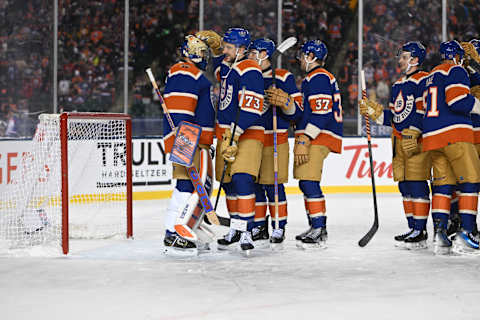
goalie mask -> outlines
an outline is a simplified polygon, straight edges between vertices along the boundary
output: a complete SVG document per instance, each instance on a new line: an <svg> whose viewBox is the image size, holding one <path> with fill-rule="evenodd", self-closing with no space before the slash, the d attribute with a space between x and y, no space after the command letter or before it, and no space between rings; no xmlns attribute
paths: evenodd
<svg viewBox="0 0 480 320"><path fill-rule="evenodd" d="M452 60L457 64L462 64L465 52L463 48L461 46L456 40L454 40L450 41L442 42L440 46L439 52L441 55L442 59L447 60ZM460 61L456 61L456 55L459 55L460 59Z"/></svg>
<svg viewBox="0 0 480 320"><path fill-rule="evenodd" d="M208 59L208 47L203 41L196 37L192 35L185 36L185 40L181 48L182 55L187 58L191 60L196 66L202 70L205 70L207 65Z"/></svg>
<svg viewBox="0 0 480 320"><path fill-rule="evenodd" d="M267 38L261 38L253 41L250 45L250 51L256 54L256 59L259 65L261 65L262 61L267 59L271 57L275 50L275 43L271 40ZM261 51L266 51L266 57L262 59L259 55Z"/></svg>

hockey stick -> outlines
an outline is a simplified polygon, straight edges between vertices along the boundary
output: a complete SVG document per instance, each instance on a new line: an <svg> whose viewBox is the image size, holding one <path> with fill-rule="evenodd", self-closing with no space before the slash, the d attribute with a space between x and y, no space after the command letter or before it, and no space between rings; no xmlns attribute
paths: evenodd
<svg viewBox="0 0 480 320"><path fill-rule="evenodd" d="M284 53L287 50L296 44L297 40L295 37L289 37L282 42L276 49L272 56L272 62L279 55ZM224 165L222 176L220 182L220 186L218 191L216 200L214 210L216 210L223 185L224 176L226 171L226 165ZM220 220L221 225L230 226L230 218L219 217L221 221ZM275 209L278 213L278 178L277 180L276 194ZM238 108L235 121L233 130L235 131L239 116L241 108ZM230 146L233 141L234 133L233 132L230 142ZM274 76L273 80L275 81L275 73L273 67L273 76ZM276 221L276 227L278 230L278 221ZM274 145L276 138L274 135ZM277 164L277 173L278 171L278 162ZM276 133L274 128L274 134ZM274 165L275 168L275 162Z"/></svg>
<svg viewBox="0 0 480 320"><path fill-rule="evenodd" d="M279 212L278 177L278 151L277 147L278 143L277 138L277 107L274 105L272 110L273 114L273 119L274 157L274 190L275 212L275 229L279 229ZM296 44L297 40L295 37L289 37L283 42L279 46L272 56L273 68L272 66L273 87L276 87L276 72L275 74L276 65L275 61L277 56L282 53L289 48Z"/></svg>
<svg viewBox="0 0 480 320"><path fill-rule="evenodd" d="M245 86L243 86L242 89L242 93L237 110L235 118L235 120L230 139L229 144L229 146L232 146L234 139L235 134L237 125L238 122L241 109L241 105L243 104L243 101L245 93ZM222 188L223 188L224 180L228 163L225 159L224 161L224 165L220 182L219 190L218 190L216 199L215 204L214 211L217 208ZM220 223L225 226L229 226L230 224L230 218L224 218Z"/></svg>
<svg viewBox="0 0 480 320"><path fill-rule="evenodd" d="M274 155L274 191L275 213L275 229L279 229L279 206L278 183L278 161L277 138L277 108L274 104L272 109L273 117L273 133ZM273 87L276 87L276 81L275 66L272 70L273 82Z"/></svg>
<svg viewBox="0 0 480 320"><path fill-rule="evenodd" d="M371 145L370 124L368 115L365 115L366 126L368 147L369 155L370 169L372 188L374 207L374 221L372 226L365 236L360 239L358 243L360 247L365 247L373 237L377 231L379 226L378 212L377 205L376 193L374 173L373 162L372 150ZM362 97L365 98L367 97L366 88L365 77L364 70L361 70Z"/></svg>
<svg viewBox="0 0 480 320"><path fill-rule="evenodd" d="M198 193L200 202L210 222L219 225L220 223L211 203L205 188L201 181L197 170L194 165L187 168L187 172L194 187L194 190ZM175 126L167 108L164 100L159 90L158 86L151 70L149 67L146 71L158 97L167 120L172 131L175 131Z"/></svg>

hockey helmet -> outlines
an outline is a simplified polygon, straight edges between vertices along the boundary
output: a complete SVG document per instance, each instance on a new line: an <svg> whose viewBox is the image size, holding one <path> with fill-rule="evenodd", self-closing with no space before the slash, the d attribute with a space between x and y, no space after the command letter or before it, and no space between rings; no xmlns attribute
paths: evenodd
<svg viewBox="0 0 480 320"><path fill-rule="evenodd" d="M463 48L461 46L458 41L454 40L450 41L448 41L440 43L440 47L439 51L443 60L452 60L456 57L457 53L460 57L460 59L463 59L465 52Z"/></svg>
<svg viewBox="0 0 480 320"><path fill-rule="evenodd" d="M251 39L249 32L246 29L242 28L229 28L226 32L223 37L224 42L236 45L238 47L244 46L247 50L249 46Z"/></svg>
<svg viewBox="0 0 480 320"><path fill-rule="evenodd" d="M209 54L208 46L203 41L196 37L192 35L186 36L181 48L181 52L183 56L188 58L194 62L196 66L202 70L205 70L207 65L208 59L208 52Z"/></svg>
<svg viewBox="0 0 480 320"><path fill-rule="evenodd" d="M480 40L476 39L473 39L469 42L472 43L476 50L479 55L480 55Z"/></svg>
<svg viewBox="0 0 480 320"><path fill-rule="evenodd" d="M271 57L275 50L275 43L271 40L267 38L261 38L254 40L250 45L250 50L257 50L258 52L265 51L266 51L268 57Z"/></svg>
<svg viewBox="0 0 480 320"><path fill-rule="evenodd" d="M309 53L313 53L316 58L322 61L326 59L328 52L327 46L321 41L319 40L310 40L305 42L301 48L301 52L308 56Z"/></svg>
<svg viewBox="0 0 480 320"><path fill-rule="evenodd" d="M425 59L426 54L426 50L425 48L420 42L416 41L406 42L402 47L402 51L405 52L410 52L412 58L418 57L418 64L422 64Z"/></svg>

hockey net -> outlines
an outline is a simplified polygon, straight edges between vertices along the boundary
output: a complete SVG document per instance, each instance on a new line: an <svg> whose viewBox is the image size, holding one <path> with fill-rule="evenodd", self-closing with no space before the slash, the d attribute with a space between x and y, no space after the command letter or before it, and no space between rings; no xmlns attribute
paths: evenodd
<svg viewBox="0 0 480 320"><path fill-rule="evenodd" d="M38 245L50 245L61 247L64 254L69 252L69 238L105 238L120 235L132 236L132 197L131 166L132 162L131 139L131 121L129 116L124 114L86 113L63 113L61 114L42 114L31 144L30 152L23 154L6 192L0 196L0 240L6 249L26 248Z"/></svg>

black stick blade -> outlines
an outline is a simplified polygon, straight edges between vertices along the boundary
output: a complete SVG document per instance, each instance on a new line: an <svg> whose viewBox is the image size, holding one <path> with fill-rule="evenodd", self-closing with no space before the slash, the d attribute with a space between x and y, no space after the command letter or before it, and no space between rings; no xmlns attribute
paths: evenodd
<svg viewBox="0 0 480 320"><path fill-rule="evenodd" d="M363 238L359 240L358 244L361 248L362 247L366 246L376 233L378 229L379 226L378 221L375 221L371 228Z"/></svg>

